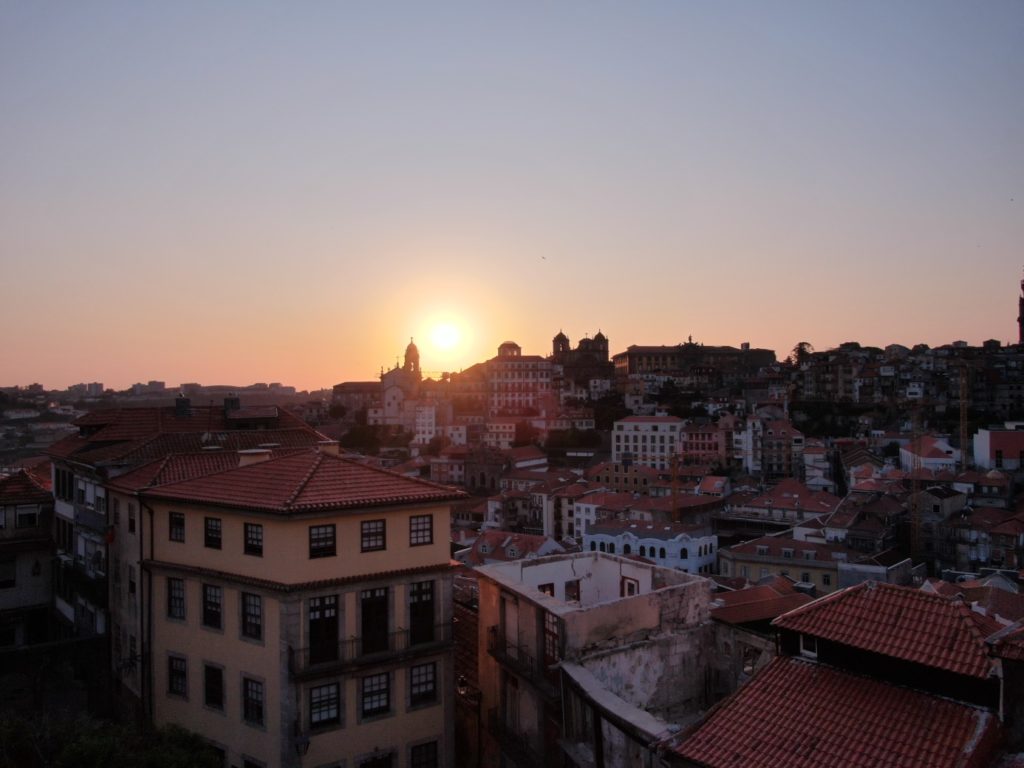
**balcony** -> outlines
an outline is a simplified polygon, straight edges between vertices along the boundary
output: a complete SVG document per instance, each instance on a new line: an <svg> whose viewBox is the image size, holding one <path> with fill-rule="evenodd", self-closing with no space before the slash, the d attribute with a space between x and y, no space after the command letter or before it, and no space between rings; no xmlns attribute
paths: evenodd
<svg viewBox="0 0 1024 768"><path fill-rule="evenodd" d="M516 766L532 768L546 764L544 758L530 746L531 742L530 736L526 732L521 732L506 723L496 708L491 708L488 712L487 723L488 731L498 744L503 755L512 760Z"/></svg>
<svg viewBox="0 0 1024 768"><path fill-rule="evenodd" d="M365 666L378 664L438 651L451 645L452 637L452 627L450 623L434 625L433 632L420 633L407 629L402 629L389 633L379 642L372 643L366 638L350 637L330 646L301 648L296 649L289 646L289 670L293 678L302 679L346 672Z"/></svg>
<svg viewBox="0 0 1024 768"><path fill-rule="evenodd" d="M488 629L488 653L497 661L518 676L528 681L546 698L553 701L558 699L560 694L558 671L549 669L533 656L526 647L511 642L500 631L499 626L493 626Z"/></svg>
<svg viewBox="0 0 1024 768"><path fill-rule="evenodd" d="M93 505L75 503L74 508L74 521L76 526L80 526L101 534L105 533L107 527L106 514L97 510Z"/></svg>

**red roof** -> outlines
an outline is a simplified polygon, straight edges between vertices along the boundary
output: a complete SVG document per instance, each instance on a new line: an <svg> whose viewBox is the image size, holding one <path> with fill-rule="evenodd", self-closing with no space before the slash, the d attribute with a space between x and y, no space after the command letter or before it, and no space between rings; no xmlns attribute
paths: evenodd
<svg viewBox="0 0 1024 768"><path fill-rule="evenodd" d="M987 678L993 670L993 662L987 651L984 639L1000 628L993 620L973 611L964 602L912 588L869 581L834 593L776 619L773 624L783 629L806 634L856 648L972 677Z"/></svg>
<svg viewBox="0 0 1024 768"><path fill-rule="evenodd" d="M45 504L52 501L51 482L48 476L21 468L18 472L7 477L0 479L0 505L35 504Z"/></svg>
<svg viewBox="0 0 1024 768"><path fill-rule="evenodd" d="M148 463L116 477L107 483L113 488L130 492L139 491L145 488L173 483L239 467L240 457L237 452L231 451L212 450L185 454L172 454L158 460ZM293 453L300 449L286 449L283 453ZM273 451L274 455L280 455L281 451Z"/></svg>
<svg viewBox="0 0 1024 768"><path fill-rule="evenodd" d="M778 577L767 583L756 585L735 591L713 595L711 613L712 618L728 623L739 624L776 618L780 615L810 602L814 599L809 595L796 591L791 582L783 577Z"/></svg>
<svg viewBox="0 0 1024 768"><path fill-rule="evenodd" d="M828 765L849 768L883 768L913 766L936 768L979 768L989 764L1001 731L996 716L984 709L889 684L797 658L779 657L718 707L674 751L684 758L712 768L817 768Z"/></svg>
<svg viewBox="0 0 1024 768"><path fill-rule="evenodd" d="M143 493L149 497L283 513L399 504L447 501L465 497L463 492L415 478L410 478L361 463L351 458L310 451L267 460L217 473L163 486Z"/></svg>

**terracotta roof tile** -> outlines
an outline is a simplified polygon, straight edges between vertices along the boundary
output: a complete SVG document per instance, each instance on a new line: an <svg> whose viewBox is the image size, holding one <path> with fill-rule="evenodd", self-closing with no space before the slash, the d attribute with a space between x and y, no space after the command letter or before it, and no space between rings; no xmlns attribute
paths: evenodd
<svg viewBox="0 0 1024 768"><path fill-rule="evenodd" d="M143 493L150 497L282 513L353 508L382 505L447 501L466 497L463 492L415 478L411 478L366 465L348 457L309 451L271 459L194 479L168 484Z"/></svg>
<svg viewBox="0 0 1024 768"><path fill-rule="evenodd" d="M931 768L958 768L988 765L1001 731L996 717L986 710L796 658L779 657L715 710L673 751L684 758L711 768L818 768L822 766L843 766L847 768L892 768L907 766L927 766Z"/></svg>
<svg viewBox="0 0 1024 768"><path fill-rule="evenodd" d="M987 678L993 670L993 662L988 654L984 639L1000 628L994 621L972 610L964 602L912 588L872 582L867 582L834 593L777 618L773 624L783 629L808 634L837 643L972 677Z"/></svg>
<svg viewBox="0 0 1024 768"><path fill-rule="evenodd" d="M51 482L48 477L21 468L19 471L7 477L0 479L0 505L35 504L43 504L52 502Z"/></svg>

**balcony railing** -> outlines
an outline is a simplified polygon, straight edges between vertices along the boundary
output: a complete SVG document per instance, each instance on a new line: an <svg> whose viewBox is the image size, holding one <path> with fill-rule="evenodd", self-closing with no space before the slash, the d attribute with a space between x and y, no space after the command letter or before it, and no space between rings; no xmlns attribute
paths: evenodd
<svg viewBox="0 0 1024 768"><path fill-rule="evenodd" d="M436 650L450 644L452 639L452 624L439 624L422 629L402 629L377 637L370 636L345 638L329 645L313 646L296 649L289 646L289 666L291 674L297 677L330 674L365 665L376 664L406 655L415 655Z"/></svg>
<svg viewBox="0 0 1024 768"><path fill-rule="evenodd" d="M75 525L84 527L98 533L104 533L107 527L106 514L98 511L90 505L80 504L75 504Z"/></svg>
<svg viewBox="0 0 1024 768"><path fill-rule="evenodd" d="M545 696L552 700L559 696L558 675L557 669L550 669L531 654L526 647L512 642L501 632L499 626L493 626L488 629L488 651L490 655L517 675L529 681Z"/></svg>
<svg viewBox="0 0 1024 768"><path fill-rule="evenodd" d="M509 725L505 722L497 708L490 708L488 712L487 722L488 730L499 746L503 754L512 760L516 765L524 768L543 765L545 761L541 755L531 747L530 736Z"/></svg>

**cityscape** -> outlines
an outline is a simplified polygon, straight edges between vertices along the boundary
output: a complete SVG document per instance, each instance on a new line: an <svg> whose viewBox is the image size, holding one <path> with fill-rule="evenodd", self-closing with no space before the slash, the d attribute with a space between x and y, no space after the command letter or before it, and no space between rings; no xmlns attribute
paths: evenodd
<svg viewBox="0 0 1024 768"><path fill-rule="evenodd" d="M1024 5L1019 0L879 2L466 3L52 2L0 4L0 768L1024 768Z"/></svg>
<svg viewBox="0 0 1024 768"><path fill-rule="evenodd" d="M812 347L798 342L786 356L749 346L627 344L619 353L602 332L574 342L560 330L539 355L502 341L493 357L436 379L424 375L415 339L379 377L309 393L281 383L229 387L147 381L116 392L95 381L52 392L37 384L3 388L2 536L5 697L16 709L183 728L198 738L189 760L236 766L637 765L664 766L876 764L976 766L1016 764L1024 705L1024 497L1024 280L1020 281L1018 343ZM857 740L838 722L857 721Z"/></svg>

